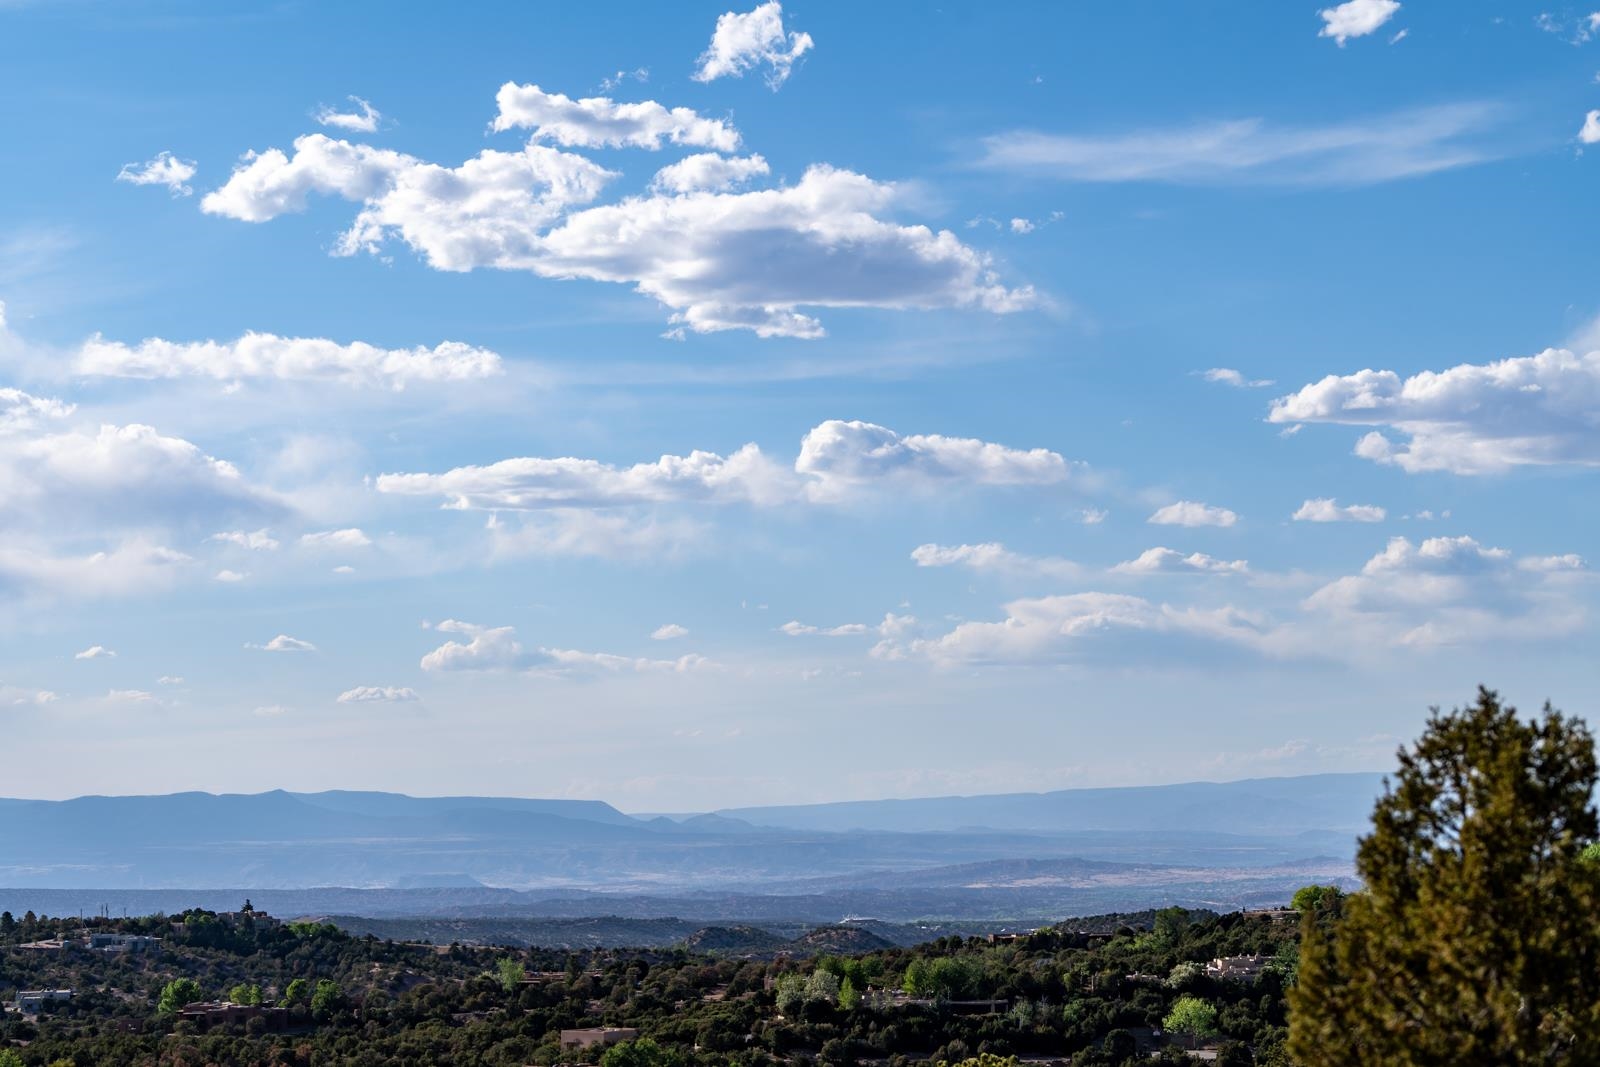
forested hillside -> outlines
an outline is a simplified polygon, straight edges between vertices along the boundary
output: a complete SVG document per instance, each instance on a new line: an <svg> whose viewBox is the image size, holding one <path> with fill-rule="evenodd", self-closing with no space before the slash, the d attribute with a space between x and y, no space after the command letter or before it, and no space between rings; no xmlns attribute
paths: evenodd
<svg viewBox="0 0 1600 1067"><path fill-rule="evenodd" d="M209 913L93 922L87 929L163 936L159 953L103 955L76 948L48 956L20 945L81 932L78 919L7 922L0 958L0 1000L23 988L72 988L75 997L31 1019L8 1013L2 1028L12 1063L247 1065L551 1064L576 1058L559 1044L562 1029L609 1026L638 1029L638 1039L592 1055L608 1064L736 1064L902 1062L963 1058L983 1052L1106 1065L1199 1042L1222 1048L1225 1063L1280 1063L1286 1027L1284 988L1293 972L1298 924L1278 917L1170 911L1071 923L1012 938L946 938L913 948L884 947L856 954L829 954L829 935L819 938L820 954L805 958L729 944L731 952L668 950L567 952L405 944L351 936L326 924L272 924ZM263 1017L208 1026L180 1017L183 1001L205 999L285 1006L271 1024ZM1259 976L1225 979L1207 976L1206 963L1217 956L1265 955Z"/></svg>

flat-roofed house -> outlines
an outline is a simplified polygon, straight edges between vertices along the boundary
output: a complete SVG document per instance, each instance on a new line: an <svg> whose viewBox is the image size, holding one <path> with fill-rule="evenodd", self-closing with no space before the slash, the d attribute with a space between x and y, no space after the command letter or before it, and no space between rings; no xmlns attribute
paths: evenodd
<svg viewBox="0 0 1600 1067"><path fill-rule="evenodd" d="M603 1048L623 1042L637 1039L639 1032L636 1028L624 1027L598 1027L592 1028L562 1030L560 1034L560 1043L563 1048L587 1049L597 1047Z"/></svg>

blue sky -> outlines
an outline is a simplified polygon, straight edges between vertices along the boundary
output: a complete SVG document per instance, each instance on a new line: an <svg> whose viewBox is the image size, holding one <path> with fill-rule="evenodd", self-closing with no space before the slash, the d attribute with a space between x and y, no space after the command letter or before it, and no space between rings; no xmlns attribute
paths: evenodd
<svg viewBox="0 0 1600 1067"><path fill-rule="evenodd" d="M0 4L0 121L10 148L0 238L0 724L12 750L52 755L8 764L5 795L328 787L602 797L633 811L1384 768L1427 713L1491 683L1521 705L1593 710L1600 333L1589 225L1600 121L1600 23L1586 9L1356 0L1335 8L1270 4L1179 11L1170 4L484 6L393 11L373 5Z"/></svg>

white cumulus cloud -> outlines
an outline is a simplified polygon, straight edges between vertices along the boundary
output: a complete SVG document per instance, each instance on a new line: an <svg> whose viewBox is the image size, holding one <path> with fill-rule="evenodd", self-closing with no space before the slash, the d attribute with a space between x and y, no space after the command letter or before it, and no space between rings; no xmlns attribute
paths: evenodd
<svg viewBox="0 0 1600 1067"><path fill-rule="evenodd" d="M493 130L530 129L532 140L548 140L567 147L627 147L657 150L667 144L732 152L739 148L740 133L724 120L703 117L687 107L668 108L657 102L618 103L604 96L574 100L562 94L546 92L538 86L506 82L497 92L498 113L493 124Z"/></svg>
<svg viewBox="0 0 1600 1067"><path fill-rule="evenodd" d="M0 435L19 433L37 428L43 421L65 419L75 411L75 405L53 398L36 397L15 388L5 387L0 389Z"/></svg>
<svg viewBox="0 0 1600 1067"><path fill-rule="evenodd" d="M1351 38L1366 36L1373 33L1389 21L1402 8L1398 0L1348 0L1336 6L1322 10L1318 13L1325 23L1318 36L1333 38L1341 48Z"/></svg>
<svg viewBox="0 0 1600 1067"><path fill-rule="evenodd" d="M657 628L649 635L652 640L674 640L687 636L690 630L678 624L668 623Z"/></svg>
<svg viewBox="0 0 1600 1067"><path fill-rule="evenodd" d="M162 151L155 157L143 163L129 163L124 165L116 176L115 180L136 185L162 185L175 197L189 197L194 191L188 183L197 172L197 163L178 158L168 151Z"/></svg>
<svg viewBox="0 0 1600 1067"><path fill-rule="evenodd" d="M631 284L675 311L671 322L695 333L747 328L762 337L816 338L825 335L820 321L798 309L866 307L905 310L956 307L1007 313L1035 306L1038 299L1030 287L1008 288L997 278L990 257L963 244L953 233L887 221L882 216L902 198L897 186L824 165L812 165L794 185L748 191L633 198L576 212L547 234L525 266L539 274Z"/></svg>
<svg viewBox="0 0 1600 1067"><path fill-rule="evenodd" d="M763 65L770 68L765 75L768 86L775 91L787 80L795 63L815 45L809 33L784 30L781 2L770 0L747 13L726 12L718 18L711 41L691 76L697 81L708 82L724 76L742 77L746 72Z"/></svg>
<svg viewBox="0 0 1600 1067"><path fill-rule="evenodd" d="M704 657L692 653L672 660L628 657L602 653L540 647L526 648L516 639L514 627L491 628L447 620L434 629L470 635L468 642L450 640L423 657L419 663L424 670L439 672L468 671L521 671L554 676L574 676L637 673L688 673L711 665Z"/></svg>
<svg viewBox="0 0 1600 1067"><path fill-rule="evenodd" d="M812 480L808 494L815 499L833 499L861 486L896 481L983 486L1039 486L1066 483L1073 473L1073 466L1056 452L1041 448L1024 450L978 439L923 434L906 436L879 425L861 421L828 420L806 433L793 469Z"/></svg>
<svg viewBox="0 0 1600 1067"><path fill-rule="evenodd" d="M752 443L727 456L699 451L622 468L593 460L573 458L515 458L484 466L461 467L441 474L397 473L380 475L375 486L382 493L441 497L450 508L523 510L614 506L693 501L775 504L801 500L833 502L874 486L1040 486L1067 482L1073 468L1060 454L1044 449L1020 450L982 440L931 435L902 435L885 427L860 421L829 420L807 432L791 470L769 459Z"/></svg>
<svg viewBox="0 0 1600 1067"><path fill-rule="evenodd" d="M1158 604L1140 597L1100 592L1085 592L1068 595L1021 599L1005 604L1006 619L996 622L964 622L940 637L913 640L903 646L904 655L947 665L1031 665L1072 662L1104 662L1127 656L1153 656L1188 643L1207 649L1222 647L1261 651L1266 629L1262 620L1230 607L1203 611Z"/></svg>
<svg viewBox="0 0 1600 1067"><path fill-rule="evenodd" d="M1335 499L1329 498L1306 499L1292 516L1292 520L1324 523L1350 521L1368 523L1382 522L1387 516L1386 508L1370 505L1338 505Z"/></svg>
<svg viewBox="0 0 1600 1067"><path fill-rule="evenodd" d="M310 652L316 651L316 646L309 642L284 634L279 634L264 644L247 643L243 646L247 649L279 653L287 653Z"/></svg>
<svg viewBox="0 0 1600 1067"><path fill-rule="evenodd" d="M659 169L650 183L653 189L670 193L719 192L744 184L754 178L767 175L770 169L765 159L759 155L744 157L730 157L712 153L698 153Z"/></svg>
<svg viewBox="0 0 1600 1067"><path fill-rule="evenodd" d="M89 647L75 654L74 658L78 660L91 660L103 658L116 658L116 652L98 644Z"/></svg>
<svg viewBox="0 0 1600 1067"><path fill-rule="evenodd" d="M383 493L443 497L451 508L511 510L611 506L689 500L727 501L781 499L789 495L783 484L784 473L764 457L756 446L748 445L729 456L697 451L685 456L664 455L658 461L621 468L593 460L570 458L514 458L488 465L456 468L441 474L380 474L376 488Z"/></svg>
<svg viewBox="0 0 1600 1067"><path fill-rule="evenodd" d="M66 519L76 524L98 523L102 531L116 526L147 528L152 523L183 525L208 518L277 512L282 506L246 481L231 463L209 456L188 440L160 435L152 426L136 425L103 425L95 432L71 430L59 433L0 437L0 523L51 527L52 521Z"/></svg>
<svg viewBox="0 0 1600 1067"><path fill-rule="evenodd" d="M334 243L334 254L378 253L390 238L399 238L437 270L512 269L551 279L579 279L627 285L667 307L674 331L750 330L763 337L820 338L823 325L803 308L868 308L900 310L967 308L1010 314L1040 302L1032 287L1004 285L990 256L964 244L951 233L887 219L908 198L900 186L824 165L809 166L796 183L763 189L684 192L678 186L756 175L755 160L694 163L666 174L650 193L590 206L617 174L583 157L534 142L519 152L487 151L453 169L400 153L313 134L296 139L292 156L279 149L247 154L225 184L202 198L203 211L258 223L305 209L313 194L338 196L362 205L350 227ZM591 114L579 102L513 85L504 91L503 123L533 125L536 137L622 143L680 140L730 152L736 144L731 126L663 109L651 119L623 120L604 107Z"/></svg>
<svg viewBox="0 0 1600 1067"><path fill-rule="evenodd" d="M869 632L869 628L866 624L854 623L842 624L830 627L824 627L803 623L797 620L792 620L777 627L778 631L792 637L809 636L839 637L861 635Z"/></svg>
<svg viewBox="0 0 1600 1067"><path fill-rule="evenodd" d="M1578 135L1579 141L1584 144L1593 144L1600 141L1600 109L1588 111Z"/></svg>
<svg viewBox="0 0 1600 1067"><path fill-rule="evenodd" d="M238 530L218 532L207 539L214 542L230 544L253 551L272 551L279 548L279 543L266 528L253 531Z"/></svg>
<svg viewBox="0 0 1600 1067"><path fill-rule="evenodd" d="M1307 611L1327 621L1345 640L1364 641L1374 647L1428 647L1502 641L1543 641L1579 630L1588 615L1584 602L1575 593L1592 578L1582 558L1574 554L1517 559L1509 550L1484 545L1469 536L1428 538L1416 543L1398 536L1365 563L1360 573L1335 579L1313 592L1305 601Z"/></svg>
<svg viewBox="0 0 1600 1067"><path fill-rule="evenodd" d="M1160 508L1147 519L1149 524L1191 527L1213 526L1218 527L1233 527L1238 521L1238 515L1229 509L1192 501L1179 501Z"/></svg>
<svg viewBox="0 0 1600 1067"><path fill-rule="evenodd" d="M1134 559L1117 564L1110 569L1113 573L1134 574L1181 573L1238 574L1248 573L1249 568L1246 560L1225 561L1197 552L1186 555L1176 550L1162 546L1146 550Z"/></svg>
<svg viewBox="0 0 1600 1067"><path fill-rule="evenodd" d="M1523 465L1600 465L1600 350L1581 356L1565 349L1548 349L1534 356L1513 358L1486 364L1462 364L1441 372L1425 371L1403 378L1394 371L1368 369L1344 376L1330 375L1272 403L1268 421L1280 423L1319 423L1389 427L1407 439L1399 444L1375 430L1358 441L1355 454L1411 472L1444 471L1470 475L1496 472Z"/></svg>
<svg viewBox="0 0 1600 1067"><path fill-rule="evenodd" d="M431 348L387 349L360 342L346 344L320 338L286 338L267 333L250 332L234 341L173 342L153 337L133 345L105 340L97 335L80 348L74 368L81 375L145 379L204 377L225 381L256 378L301 381L335 381L346 385L380 386L402 391L409 384L457 381L490 377L502 373L502 361L497 353L450 340Z"/></svg>

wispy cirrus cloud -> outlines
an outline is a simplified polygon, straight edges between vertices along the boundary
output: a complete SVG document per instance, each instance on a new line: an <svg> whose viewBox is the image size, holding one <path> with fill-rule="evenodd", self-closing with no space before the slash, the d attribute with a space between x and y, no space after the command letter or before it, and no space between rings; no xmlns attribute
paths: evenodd
<svg viewBox="0 0 1600 1067"><path fill-rule="evenodd" d="M1263 388L1272 386L1275 382L1270 379L1250 379L1237 369L1231 368L1215 367L1198 373L1208 382L1222 384L1237 388Z"/></svg>
<svg viewBox="0 0 1600 1067"><path fill-rule="evenodd" d="M985 138L976 166L1071 182L1155 182L1190 185L1359 186L1410 178L1485 162L1501 157L1507 151L1497 138L1507 111L1493 102L1470 102L1419 108L1317 125L1278 123L1259 117L1201 121L1115 133L1059 133L1030 130L1009 131Z"/></svg>
<svg viewBox="0 0 1600 1067"><path fill-rule="evenodd" d="M918 567L933 568L961 566L975 571L1023 576L1036 576L1065 579L1080 576L1084 570L1073 561L1061 557L1029 555L1015 552L998 542L944 546L932 543L920 545L912 551L911 557Z"/></svg>
<svg viewBox="0 0 1600 1067"><path fill-rule="evenodd" d="M368 101L360 97L352 95L346 98L356 109L352 111L341 111L326 105L319 106L312 116L321 125L353 132L371 133L376 132L382 119L382 114Z"/></svg>
<svg viewBox="0 0 1600 1067"><path fill-rule="evenodd" d="M310 532L302 535L299 539L299 544L305 547L315 549L356 549L369 547L373 543L370 537L360 528L344 528L335 530Z"/></svg>
<svg viewBox="0 0 1600 1067"><path fill-rule="evenodd" d="M336 698L336 702L345 704L394 703L416 702L419 698L418 694L412 689L408 687L382 686L358 686L343 692Z"/></svg>

